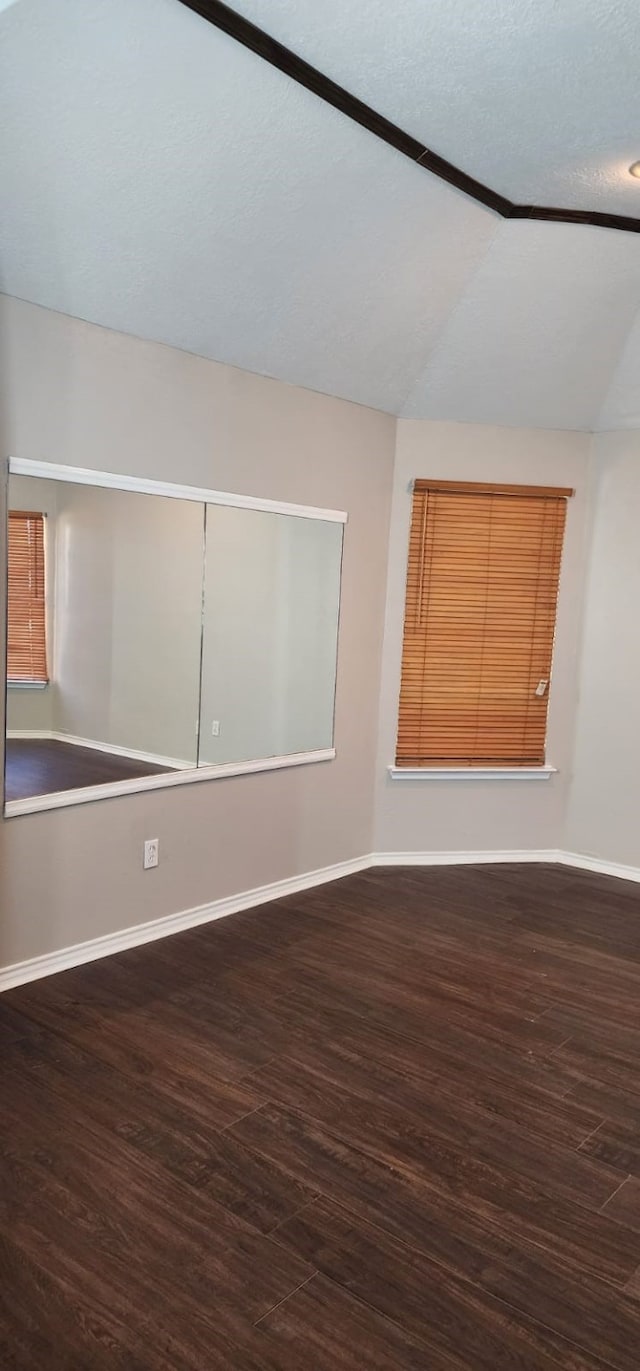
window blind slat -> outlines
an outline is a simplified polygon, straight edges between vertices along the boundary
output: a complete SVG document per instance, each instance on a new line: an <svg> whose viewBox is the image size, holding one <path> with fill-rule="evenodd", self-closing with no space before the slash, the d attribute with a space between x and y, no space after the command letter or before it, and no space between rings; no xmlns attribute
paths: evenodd
<svg viewBox="0 0 640 1371"><path fill-rule="evenodd" d="M548 700L566 500L571 490L480 487L415 482L408 562L398 739L396 761L399 766L459 763L528 765L544 761ZM535 694L541 680L547 682L543 695Z"/></svg>
<svg viewBox="0 0 640 1371"><path fill-rule="evenodd" d="M44 519L42 513L12 510L9 514L8 531L8 576L7 679L11 682L47 682L45 604Z"/></svg>

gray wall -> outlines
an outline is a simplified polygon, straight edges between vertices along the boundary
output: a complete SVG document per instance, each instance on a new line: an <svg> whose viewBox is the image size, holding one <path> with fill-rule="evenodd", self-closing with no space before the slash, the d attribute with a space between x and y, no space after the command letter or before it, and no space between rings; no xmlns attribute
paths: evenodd
<svg viewBox="0 0 640 1371"><path fill-rule="evenodd" d="M603 468L595 536L573 789L567 818L576 713L590 507L591 446L587 435L400 421L390 543L389 527L396 424L389 416L100 329L20 302L0 298L5 392L4 451L31 457L347 510L336 700L336 762L141 794L5 821L0 828L1 917L0 964L7 964L372 851L498 851L566 846L637 864L635 755L636 695L640 662L628 624L634 622L635 588L640 586L636 531L640 449L638 437L619 434L595 440L594 461ZM549 759L560 771L549 783L392 783L386 773L394 754L411 477L431 475L575 485L568 518L549 724ZM159 835L162 859L156 872L141 871L142 841ZM389 571L382 679L382 634L388 545ZM603 733L601 712L614 700L613 722ZM618 610L612 613L611 592L627 585Z"/></svg>
<svg viewBox="0 0 640 1371"><path fill-rule="evenodd" d="M590 442L587 434L494 428L463 424L400 420L398 426L380 709L380 723L376 789L375 850L385 852L449 852L545 849L560 847L568 796L578 685L578 660L586 568L590 469ZM547 759L559 772L548 781L463 781L391 780L386 769L394 762L401 661L403 619L412 479L429 477L573 486L576 495L569 501L559 597L556 644L549 709Z"/></svg>
<svg viewBox="0 0 640 1371"><path fill-rule="evenodd" d="M2 897L0 964L7 964L271 882L362 855L371 849L374 762L388 528L395 431L393 419L366 408L251 375L164 347L115 334L6 297L1 303L5 452L17 456L122 472L347 511L336 703L336 761L317 765L149 792L4 821L0 829ZM142 840L160 838L160 867L151 873L142 871Z"/></svg>
<svg viewBox="0 0 640 1371"><path fill-rule="evenodd" d="M640 868L640 436L637 432L620 432L594 436L593 447L597 476L592 546L591 550L574 767L564 846L569 850Z"/></svg>

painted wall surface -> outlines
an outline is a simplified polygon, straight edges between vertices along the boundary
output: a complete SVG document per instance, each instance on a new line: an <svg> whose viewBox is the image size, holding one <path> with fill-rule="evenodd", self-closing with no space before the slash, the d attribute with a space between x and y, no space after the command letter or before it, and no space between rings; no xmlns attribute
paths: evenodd
<svg viewBox="0 0 640 1371"><path fill-rule="evenodd" d="M332 744L342 536L342 524L277 514L209 505L207 523L202 676L202 723L199 752L202 763L223 763L330 748ZM219 726L219 735L212 736L213 719Z"/></svg>
<svg viewBox="0 0 640 1371"><path fill-rule="evenodd" d="M370 850L386 558L396 422L377 412L114 333L6 297L1 302L3 450L16 456L114 471L349 511L345 535L336 706L336 762L144 793L4 821L0 828L1 966L122 928L354 857ZM153 872L142 871L142 842L152 835L160 838L160 866Z"/></svg>
<svg viewBox="0 0 640 1371"><path fill-rule="evenodd" d="M596 436L593 440L596 481L593 530L586 605L584 641L573 775L564 845L566 849L640 868L640 640L638 608L640 597L640 432L618 432Z"/></svg>
<svg viewBox="0 0 640 1371"><path fill-rule="evenodd" d="M47 516L44 527L45 551L45 576L47 652L48 668L51 675L55 648L54 629L55 572L55 542L57 507L55 485L45 480L12 476L10 481L9 498L10 507L41 512ZM54 726L54 688L51 680L47 687L35 689L20 687L10 687L7 692L7 729L19 731L50 731Z"/></svg>
<svg viewBox="0 0 640 1371"><path fill-rule="evenodd" d="M204 511L201 503L60 482L57 491L55 648L53 666L55 730L81 738L148 753L196 765L199 692Z"/></svg>
<svg viewBox="0 0 640 1371"><path fill-rule="evenodd" d="M398 426L381 690L379 743L376 785L375 850L384 852L493 851L558 848L568 794L578 681L578 664L587 545L590 444L588 435L567 432L494 428L472 425L400 420ZM413 479L432 477L454 479L568 486L576 489L569 503L562 567L548 724L547 761L559 770L549 781L429 781L391 780L387 768L394 762L401 659L407 552Z"/></svg>

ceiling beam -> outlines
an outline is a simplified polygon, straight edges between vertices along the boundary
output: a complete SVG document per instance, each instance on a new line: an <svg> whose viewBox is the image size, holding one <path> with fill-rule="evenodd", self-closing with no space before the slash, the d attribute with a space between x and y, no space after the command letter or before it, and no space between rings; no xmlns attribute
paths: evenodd
<svg viewBox="0 0 640 1371"><path fill-rule="evenodd" d="M636 233L640 232L640 218L598 211L559 208L534 205L519 205L487 186L437 154L339 85L264 31L219 0L179 0L182 4L259 56L305 88L417 164L506 219L531 219L540 221L583 224Z"/></svg>

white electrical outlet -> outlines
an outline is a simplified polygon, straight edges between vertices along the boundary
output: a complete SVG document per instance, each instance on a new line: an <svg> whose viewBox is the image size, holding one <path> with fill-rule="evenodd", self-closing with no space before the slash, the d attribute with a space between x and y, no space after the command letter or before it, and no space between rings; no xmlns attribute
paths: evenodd
<svg viewBox="0 0 640 1371"><path fill-rule="evenodd" d="M145 870L157 867L159 862L159 838L154 838L144 841L144 854L143 865Z"/></svg>
<svg viewBox="0 0 640 1371"><path fill-rule="evenodd" d="M218 737L220 733L220 721L215 719L212 723L212 736Z"/></svg>

